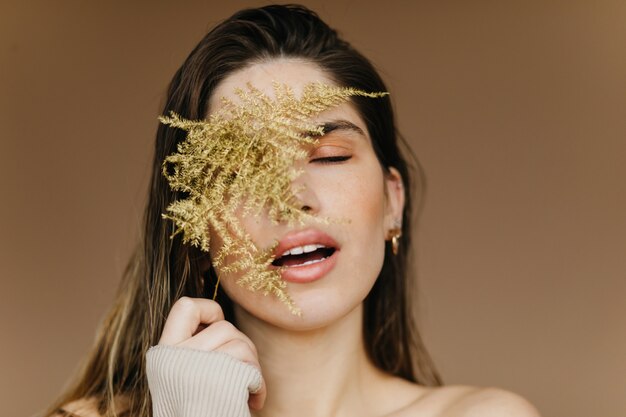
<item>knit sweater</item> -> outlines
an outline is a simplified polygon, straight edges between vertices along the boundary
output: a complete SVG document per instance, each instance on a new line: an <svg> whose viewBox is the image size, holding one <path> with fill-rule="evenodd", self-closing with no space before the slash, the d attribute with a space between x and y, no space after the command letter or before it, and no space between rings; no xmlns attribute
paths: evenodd
<svg viewBox="0 0 626 417"><path fill-rule="evenodd" d="M250 417L250 412L247 404L249 393L257 391L261 386L261 374L258 369L222 352L211 352L179 347L159 345L149 349L146 358L147 373L149 389L152 397L154 417Z"/></svg>

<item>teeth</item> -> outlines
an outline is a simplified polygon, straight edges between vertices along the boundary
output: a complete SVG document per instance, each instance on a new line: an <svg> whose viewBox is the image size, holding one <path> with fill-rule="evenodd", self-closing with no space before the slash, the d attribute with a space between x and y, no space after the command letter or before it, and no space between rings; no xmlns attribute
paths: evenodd
<svg viewBox="0 0 626 417"><path fill-rule="evenodd" d="M305 245L303 248L304 253L309 253L314 251L317 249L317 245L313 244L309 244L311 245Z"/></svg>
<svg viewBox="0 0 626 417"><path fill-rule="evenodd" d="M323 258L321 259L307 261L301 264L295 265L293 265L297 267L299 266L303 266L320 262L328 258Z"/></svg>
<svg viewBox="0 0 626 417"><path fill-rule="evenodd" d="M326 246L319 244L310 244L308 245L300 246L289 249L291 250L286 250L285 252L281 254L281 257L289 255L299 255L305 253L309 253L314 251L320 248L324 248ZM309 262L313 262L315 261L311 261Z"/></svg>

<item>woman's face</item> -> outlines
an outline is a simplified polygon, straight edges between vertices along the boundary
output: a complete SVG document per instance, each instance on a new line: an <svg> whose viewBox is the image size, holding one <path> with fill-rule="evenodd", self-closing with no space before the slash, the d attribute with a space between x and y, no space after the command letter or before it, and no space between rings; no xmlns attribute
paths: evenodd
<svg viewBox="0 0 626 417"><path fill-rule="evenodd" d="M301 316L290 314L286 305L274 296L251 291L237 284L238 275L223 273L217 268L224 290L235 303L257 318L282 328L305 330L318 328L329 324L358 307L371 289L383 265L385 240L390 229L394 228L401 219L404 197L401 179L394 168L390 174L385 175L375 154L364 122L350 102L325 111L314 118L314 122L327 126L327 131L309 151L309 157L297 165L304 171L293 183L294 189L304 186L296 195L308 213L321 218L330 218L329 222L313 222L302 225L273 224L269 218L240 218L241 222L258 248L266 248L279 241L277 263L285 267L281 275L287 284L287 292L302 312ZM233 73L219 83L209 103L210 113L218 111L222 104L220 98L225 97L237 103L236 88L245 89L249 83L270 97L274 97L273 82L289 85L298 97L304 86L312 82L335 84L313 63L296 59L278 59L252 65ZM221 242L215 233L211 233L211 253L215 253ZM289 249L289 255L279 257ZM233 260L226 256L225 263Z"/></svg>

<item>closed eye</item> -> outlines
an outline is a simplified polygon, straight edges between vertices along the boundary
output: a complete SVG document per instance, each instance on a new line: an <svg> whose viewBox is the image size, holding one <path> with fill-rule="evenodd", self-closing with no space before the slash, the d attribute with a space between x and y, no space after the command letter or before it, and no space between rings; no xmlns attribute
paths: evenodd
<svg viewBox="0 0 626 417"><path fill-rule="evenodd" d="M329 164L343 162L348 160L353 156L349 155L344 155L346 156L338 156L322 157L311 159L310 162L312 162L324 164Z"/></svg>

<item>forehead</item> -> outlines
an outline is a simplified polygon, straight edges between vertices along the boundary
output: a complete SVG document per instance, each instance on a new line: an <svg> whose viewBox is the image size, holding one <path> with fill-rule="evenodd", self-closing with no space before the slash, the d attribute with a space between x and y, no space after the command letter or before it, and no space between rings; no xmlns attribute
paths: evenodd
<svg viewBox="0 0 626 417"><path fill-rule="evenodd" d="M297 58L280 58L264 62L255 63L232 73L226 77L218 84L209 101L209 114L221 108L221 99L226 98L237 104L240 100L236 93L236 89L245 89L248 84L252 85L270 98L275 98L274 82L287 85L292 89L296 97L300 97L303 88L306 84L319 82L331 85L335 84L316 64Z"/></svg>

